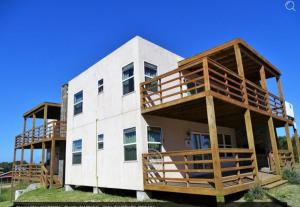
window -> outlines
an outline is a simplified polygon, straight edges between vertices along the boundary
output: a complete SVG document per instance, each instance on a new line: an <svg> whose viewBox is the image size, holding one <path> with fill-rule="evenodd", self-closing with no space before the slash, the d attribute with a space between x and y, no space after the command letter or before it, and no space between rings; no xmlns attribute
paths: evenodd
<svg viewBox="0 0 300 207"><path fill-rule="evenodd" d="M122 77L123 91L123 95L125 95L133 91L134 91L134 67L133 63L130 64L122 68Z"/></svg>
<svg viewBox="0 0 300 207"><path fill-rule="evenodd" d="M104 88L104 83L103 79L100 79L98 82L98 94L101 94L99 93L103 92Z"/></svg>
<svg viewBox="0 0 300 207"><path fill-rule="evenodd" d="M154 65L146 62L145 61L144 65L145 81L148 81L157 76L157 66ZM157 83L157 81L154 81L146 85L146 89L148 89L148 91L155 92L158 90Z"/></svg>
<svg viewBox="0 0 300 207"><path fill-rule="evenodd" d="M73 140L72 153L72 164L81 164L82 158L82 139L74 141Z"/></svg>
<svg viewBox="0 0 300 207"><path fill-rule="evenodd" d="M105 148L104 147L104 135L103 134L99 134L98 137L98 150Z"/></svg>
<svg viewBox="0 0 300 207"><path fill-rule="evenodd" d="M83 91L81 91L79 92L74 95L74 115L76 115L82 113L83 109Z"/></svg>
<svg viewBox="0 0 300 207"><path fill-rule="evenodd" d="M136 160L137 159L136 148L136 129L135 127L133 128L126 129L123 131L124 153L124 159L125 161L129 161Z"/></svg>
<svg viewBox="0 0 300 207"><path fill-rule="evenodd" d="M161 128L155 127L148 127L148 150L149 152L153 151L157 151L161 152L161 139L162 141L161 134Z"/></svg>
<svg viewBox="0 0 300 207"><path fill-rule="evenodd" d="M231 136L230 135L218 134L218 144L219 148L232 148ZM221 153L220 156L223 157L232 157L232 153Z"/></svg>

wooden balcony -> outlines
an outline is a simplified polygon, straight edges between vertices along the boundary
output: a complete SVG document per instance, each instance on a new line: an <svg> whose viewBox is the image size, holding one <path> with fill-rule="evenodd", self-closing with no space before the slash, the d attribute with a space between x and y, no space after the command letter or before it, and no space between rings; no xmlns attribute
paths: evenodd
<svg viewBox="0 0 300 207"><path fill-rule="evenodd" d="M275 95L264 89L258 85L246 79L229 69L208 57L205 63L203 58L192 65L179 68L158 76L150 80L140 84L141 98L141 109L143 114L150 114L159 110L163 110L176 105L182 105L187 102L203 98L207 95L211 94L214 97L220 100L233 105L251 110L263 115L271 116L280 120L285 121L285 112L284 101ZM207 72L205 69L205 64L207 64Z"/></svg>
<svg viewBox="0 0 300 207"><path fill-rule="evenodd" d="M44 141L51 141L52 139L59 140L65 140L66 138L66 122L60 121L51 121L46 124L46 127L42 126L37 127L33 129L27 131L23 134L17 135L15 139L15 149L23 147L25 148L31 145L32 144L39 144Z"/></svg>
<svg viewBox="0 0 300 207"><path fill-rule="evenodd" d="M254 162L253 151L248 149L231 148L223 149L219 149L219 153L221 160L221 169L222 177L218 178L214 176L214 172L211 149L179 151L156 153L149 153L143 154L144 189L148 190L163 191L194 194L209 195L217 195L215 183L221 180L224 195L230 194L248 189L255 184L255 166Z"/></svg>

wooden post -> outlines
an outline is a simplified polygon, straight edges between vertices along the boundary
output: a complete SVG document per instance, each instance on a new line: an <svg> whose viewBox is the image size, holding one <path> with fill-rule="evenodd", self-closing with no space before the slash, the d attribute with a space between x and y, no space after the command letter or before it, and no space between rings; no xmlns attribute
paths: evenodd
<svg viewBox="0 0 300 207"><path fill-rule="evenodd" d="M261 66L260 71L261 86L262 88L263 89L267 91L268 91L267 87L267 83L266 78L265 70L264 66ZM267 105L268 112L271 114L272 112L269 101L269 93L266 93L265 98Z"/></svg>
<svg viewBox="0 0 300 207"><path fill-rule="evenodd" d="M289 125L287 122L285 125L286 138L287 142L288 150L291 154L292 158L291 163L292 161L291 166L292 168L292 166L295 162L293 149L292 142L289 129Z"/></svg>
<svg viewBox="0 0 300 207"><path fill-rule="evenodd" d="M296 144L296 150L297 148L296 152L297 150L298 161L300 164L300 146L298 133L296 127L295 129L295 125L293 125L294 135L295 142Z"/></svg>
<svg viewBox="0 0 300 207"><path fill-rule="evenodd" d="M279 95L281 103L281 105L283 108L283 117L286 118L287 118L286 113L286 111L284 99L282 86L280 77L276 77L276 80L278 88Z"/></svg>
<svg viewBox="0 0 300 207"><path fill-rule="evenodd" d="M24 159L24 147L25 139L26 125L27 119L28 118L24 117L23 126L23 131L22 144L21 159L20 163L22 166Z"/></svg>
<svg viewBox="0 0 300 207"><path fill-rule="evenodd" d="M33 146L35 135L35 124L36 116L37 115L33 114L32 121L32 132L31 143L31 147L30 151L31 149L30 156L30 164L34 163L33 162L33 154L34 146Z"/></svg>
<svg viewBox="0 0 300 207"><path fill-rule="evenodd" d="M44 120L43 127L44 131L43 132L42 149L42 159L41 161L43 166L45 162L45 142L46 136L47 120L47 113L48 107L49 106L45 105L44 109L44 113L43 122Z"/></svg>
<svg viewBox="0 0 300 207"><path fill-rule="evenodd" d="M222 202L222 204L225 200L223 190L222 175L221 168L221 164L219 151L217 134L217 130L215 114L213 97L211 95L207 95L209 96L206 96L206 102L207 114L209 130L210 140L211 149L213 165L214 174L215 186L217 194L216 196L217 198L217 202Z"/></svg>
<svg viewBox="0 0 300 207"><path fill-rule="evenodd" d="M258 166L257 162L255 146L254 139L252 124L250 111L251 110L247 109L244 114L245 123L246 129L247 138L248 142L248 148L253 151L253 156L254 162L253 160L254 166L254 168L253 173L255 177L255 182L259 183L258 172Z"/></svg>
<svg viewBox="0 0 300 207"><path fill-rule="evenodd" d="M275 168L276 174L280 175L281 173L280 160L278 152L276 133L274 126L273 119L272 117L269 117L268 122L268 126L269 134L271 142L272 150L273 152L273 156L275 164Z"/></svg>
<svg viewBox="0 0 300 207"><path fill-rule="evenodd" d="M51 153L50 168L50 187L53 187L53 181L54 173L54 169L55 153L55 141L54 137L52 137L51 148Z"/></svg>

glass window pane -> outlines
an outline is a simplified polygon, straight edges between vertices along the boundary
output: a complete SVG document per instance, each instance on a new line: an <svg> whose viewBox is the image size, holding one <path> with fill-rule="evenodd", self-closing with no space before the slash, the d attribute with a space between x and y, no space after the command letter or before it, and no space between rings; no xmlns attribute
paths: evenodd
<svg viewBox="0 0 300 207"><path fill-rule="evenodd" d="M103 79L100 79L98 82L98 86L104 85L103 84Z"/></svg>
<svg viewBox="0 0 300 207"><path fill-rule="evenodd" d="M77 93L74 95L74 104L75 104L82 101L83 99L83 91L81 91Z"/></svg>
<svg viewBox="0 0 300 207"><path fill-rule="evenodd" d="M104 143L103 142L99 142L98 145L98 149L103 149L104 147Z"/></svg>
<svg viewBox="0 0 300 207"><path fill-rule="evenodd" d="M123 66L122 73L122 80L124 80L128 78L133 76L134 72L134 70L133 63L132 63L128 65L124 67Z"/></svg>
<svg viewBox="0 0 300 207"><path fill-rule="evenodd" d="M161 128L155 127L148 127L148 141L151 142L161 142Z"/></svg>
<svg viewBox="0 0 300 207"><path fill-rule="evenodd" d="M73 152L77 151L81 151L82 149L82 140L81 139L79 140L73 141L73 146L72 150Z"/></svg>
<svg viewBox="0 0 300 207"><path fill-rule="evenodd" d="M161 144L155 144L149 143L148 146L148 152L157 152L157 151L161 152Z"/></svg>
<svg viewBox="0 0 300 207"><path fill-rule="evenodd" d="M131 78L123 82L123 95L124 95L133 91L134 91L134 78Z"/></svg>
<svg viewBox="0 0 300 207"><path fill-rule="evenodd" d="M152 78L156 76L157 76L157 66L154 65L146 62L144 63L145 75L146 76L147 76L151 78Z"/></svg>
<svg viewBox="0 0 300 207"><path fill-rule="evenodd" d="M205 149L210 148L210 142L209 135L203 135L201 136L202 148Z"/></svg>
<svg viewBox="0 0 300 207"><path fill-rule="evenodd" d="M226 145L231 145L231 136L229 135L225 135L225 141Z"/></svg>
<svg viewBox="0 0 300 207"><path fill-rule="evenodd" d="M81 102L79 103L74 105L74 115L81 113L82 113L83 110L82 109L83 103Z"/></svg>
<svg viewBox="0 0 300 207"><path fill-rule="evenodd" d="M219 146L224 144L223 139L223 135L221 134L216 135L218 136L218 142Z"/></svg>
<svg viewBox="0 0 300 207"><path fill-rule="evenodd" d="M82 156L81 152L77 153L73 153L72 158L72 164L81 164Z"/></svg>
<svg viewBox="0 0 300 207"><path fill-rule="evenodd" d="M135 126L134 128L126 129L124 131L124 144L126 144L135 143L136 141L136 131Z"/></svg>
<svg viewBox="0 0 300 207"><path fill-rule="evenodd" d="M103 141L104 135L103 134L99 134L98 137L98 142Z"/></svg>
<svg viewBox="0 0 300 207"><path fill-rule="evenodd" d="M136 151L136 144L132 144L134 145L128 145L124 146L124 157L125 161L129 161L138 159L137 158Z"/></svg>

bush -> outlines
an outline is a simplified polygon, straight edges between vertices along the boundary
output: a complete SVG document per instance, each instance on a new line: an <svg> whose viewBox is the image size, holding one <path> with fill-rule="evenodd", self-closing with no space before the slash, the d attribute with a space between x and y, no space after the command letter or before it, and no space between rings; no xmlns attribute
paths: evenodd
<svg viewBox="0 0 300 207"><path fill-rule="evenodd" d="M261 186L256 186L254 187L253 187L246 193L244 197L246 201L251 202L255 200L262 200L264 198L265 192Z"/></svg>
<svg viewBox="0 0 300 207"><path fill-rule="evenodd" d="M289 168L284 168L282 172L282 175L283 179L287 180L289 183L294 184L300 184L300 173L295 171L293 171Z"/></svg>
<svg viewBox="0 0 300 207"><path fill-rule="evenodd" d="M0 195L0 202L6 201L5 197L1 194Z"/></svg>

